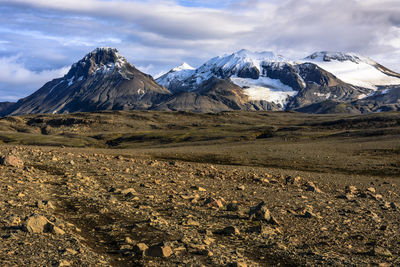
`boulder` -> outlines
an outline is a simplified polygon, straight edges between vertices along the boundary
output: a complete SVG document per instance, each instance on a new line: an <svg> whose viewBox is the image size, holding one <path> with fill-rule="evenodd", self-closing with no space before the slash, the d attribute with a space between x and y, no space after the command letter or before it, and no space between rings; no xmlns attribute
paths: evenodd
<svg viewBox="0 0 400 267"><path fill-rule="evenodd" d="M18 157L13 155L8 155L0 157L0 165L9 166L18 168L22 168L24 165L23 161Z"/></svg>

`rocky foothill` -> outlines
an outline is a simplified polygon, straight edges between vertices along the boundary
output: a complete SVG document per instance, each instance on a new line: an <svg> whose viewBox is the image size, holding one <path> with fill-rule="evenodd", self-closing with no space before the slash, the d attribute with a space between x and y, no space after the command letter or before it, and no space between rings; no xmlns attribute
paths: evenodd
<svg viewBox="0 0 400 267"><path fill-rule="evenodd" d="M348 266L400 266L400 200L397 179L383 179L337 180L328 174L318 173L290 173L271 168L219 165L156 160L148 156L117 150L55 148L49 147L1 146L0 173L0 266L277 266L321 265Z"/></svg>

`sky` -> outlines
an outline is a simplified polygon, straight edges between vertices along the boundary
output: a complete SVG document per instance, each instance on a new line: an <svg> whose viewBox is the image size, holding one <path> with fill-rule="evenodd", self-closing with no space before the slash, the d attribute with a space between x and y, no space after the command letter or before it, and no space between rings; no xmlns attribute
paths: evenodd
<svg viewBox="0 0 400 267"><path fill-rule="evenodd" d="M369 57L400 73L400 0L199 0L166 0L162 1L144 0L0 0L0 101L15 101L32 93L41 87L45 82L64 75L72 64L97 47L114 47L141 71L156 76L184 62L197 67L212 57L234 52L243 48L255 51L271 51L293 59L303 58L317 51L332 51L355 52Z"/></svg>

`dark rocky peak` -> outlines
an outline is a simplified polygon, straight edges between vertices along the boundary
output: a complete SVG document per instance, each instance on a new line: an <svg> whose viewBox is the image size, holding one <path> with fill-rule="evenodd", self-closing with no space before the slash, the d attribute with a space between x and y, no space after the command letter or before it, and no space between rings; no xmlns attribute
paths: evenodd
<svg viewBox="0 0 400 267"><path fill-rule="evenodd" d="M306 85L302 81L301 77L299 75L298 71L292 64L284 62L264 62L262 65L262 76L280 80L282 83L293 88L293 90L299 91L303 89Z"/></svg>
<svg viewBox="0 0 400 267"><path fill-rule="evenodd" d="M105 74L112 71L116 69L119 70L130 63L126 60L123 56L119 54L117 49L113 48L103 47L105 48L98 48L94 50L88 54L82 59L76 63L72 65L70 70L66 76L66 78L70 78L75 77L77 78L82 77L86 77L94 74L101 73Z"/></svg>
<svg viewBox="0 0 400 267"><path fill-rule="evenodd" d="M298 72L301 77L305 83L313 83L322 86L330 86L337 82L337 78L332 74L326 71L319 67L315 64L309 63L304 63L296 66Z"/></svg>

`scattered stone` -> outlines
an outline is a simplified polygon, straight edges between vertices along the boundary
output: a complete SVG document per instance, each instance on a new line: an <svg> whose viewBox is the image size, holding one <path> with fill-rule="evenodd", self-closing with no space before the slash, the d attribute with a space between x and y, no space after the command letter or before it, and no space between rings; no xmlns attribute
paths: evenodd
<svg viewBox="0 0 400 267"><path fill-rule="evenodd" d="M57 266L61 267L64 266L71 266L71 263L69 261L65 260L62 260L58 262Z"/></svg>
<svg viewBox="0 0 400 267"><path fill-rule="evenodd" d="M127 188L122 190L121 189L121 194L125 195L126 196L133 196L136 192L137 191L133 188Z"/></svg>
<svg viewBox="0 0 400 267"><path fill-rule="evenodd" d="M252 220L263 220L273 224L278 224L276 220L271 215L269 210L266 206L265 202L263 201L257 205L253 207L250 208L249 215L249 219Z"/></svg>
<svg viewBox="0 0 400 267"><path fill-rule="evenodd" d="M305 208L301 208L297 210L295 214L299 217L310 219L308 218L321 218L321 217L314 213L313 210L312 206L309 205Z"/></svg>
<svg viewBox="0 0 400 267"><path fill-rule="evenodd" d="M390 202L384 201L385 202L381 204L382 209L387 210L391 208Z"/></svg>
<svg viewBox="0 0 400 267"><path fill-rule="evenodd" d="M304 190L318 193L322 193L322 192L314 183L309 181L309 183L308 181L305 185L306 189Z"/></svg>
<svg viewBox="0 0 400 267"><path fill-rule="evenodd" d="M377 201L379 201L383 199L383 196L380 194L371 194L371 198Z"/></svg>
<svg viewBox="0 0 400 267"><path fill-rule="evenodd" d="M316 215L311 211L308 210L303 213L305 214L301 216L305 218L309 218L316 217Z"/></svg>
<svg viewBox="0 0 400 267"><path fill-rule="evenodd" d="M257 205L253 207L250 208L249 215L249 219L256 220L264 220L268 221L272 219L271 218L270 212L266 206L265 202L263 201Z"/></svg>
<svg viewBox="0 0 400 267"><path fill-rule="evenodd" d="M51 224L50 225L49 229L50 228L49 232L50 232L56 235L64 235L65 233L65 231L64 231L60 228Z"/></svg>
<svg viewBox="0 0 400 267"><path fill-rule="evenodd" d="M367 191L374 194L375 192L376 194L376 189L374 187L371 187L367 188Z"/></svg>
<svg viewBox="0 0 400 267"><path fill-rule="evenodd" d="M184 223L183 224L183 225L192 226L200 226L200 223L199 222L194 220L191 218L190 218Z"/></svg>
<svg viewBox="0 0 400 267"><path fill-rule="evenodd" d="M373 255L378 256L387 257L391 257L393 256L391 252L387 249L382 247L376 246L378 247L374 247L373 251Z"/></svg>
<svg viewBox="0 0 400 267"><path fill-rule="evenodd" d="M355 186L351 185L349 185L345 187L345 193L349 194L354 195L358 192L358 190Z"/></svg>
<svg viewBox="0 0 400 267"><path fill-rule="evenodd" d="M245 186L243 185L238 186L236 189L242 191L246 190L245 189Z"/></svg>
<svg viewBox="0 0 400 267"><path fill-rule="evenodd" d="M355 195L348 193L347 192L344 196L344 199L351 200L353 200L355 197Z"/></svg>
<svg viewBox="0 0 400 267"><path fill-rule="evenodd" d="M76 249L66 248L63 253L66 254L74 255L78 254L78 251L74 250Z"/></svg>
<svg viewBox="0 0 400 267"><path fill-rule="evenodd" d="M226 227L222 229L218 230L214 232L215 234L226 235L239 235L240 233L239 229L237 227L233 226L230 226Z"/></svg>
<svg viewBox="0 0 400 267"><path fill-rule="evenodd" d="M173 252L170 246L159 245L155 245L150 247L149 247L146 253L148 256L155 257L167 258L171 256L173 253Z"/></svg>
<svg viewBox="0 0 400 267"><path fill-rule="evenodd" d="M55 207L51 201L42 200L37 202L37 206L38 208L46 210L47 209L55 209Z"/></svg>
<svg viewBox="0 0 400 267"><path fill-rule="evenodd" d="M200 192L206 192L207 190L205 188L198 186L192 186L191 188Z"/></svg>
<svg viewBox="0 0 400 267"><path fill-rule="evenodd" d="M214 241L215 243L215 239L208 236L206 236L203 241L204 244L207 245L211 245Z"/></svg>
<svg viewBox="0 0 400 267"><path fill-rule="evenodd" d="M230 267L247 267L248 265L244 262L240 261L236 261L236 262L231 263L226 266Z"/></svg>
<svg viewBox="0 0 400 267"><path fill-rule="evenodd" d="M239 208L237 203L236 202L232 202L228 204L226 208L227 208L227 211L231 211L233 212L238 211Z"/></svg>
<svg viewBox="0 0 400 267"><path fill-rule="evenodd" d="M375 213L374 212L370 212L370 215L373 221L377 223L380 223L381 222L381 218Z"/></svg>
<svg viewBox="0 0 400 267"><path fill-rule="evenodd" d="M125 243L132 245L136 243L129 237L126 237L125 239Z"/></svg>
<svg viewBox="0 0 400 267"><path fill-rule="evenodd" d="M222 208L223 206L222 200L221 199L211 198L207 198L204 203L205 206L218 208Z"/></svg>
<svg viewBox="0 0 400 267"><path fill-rule="evenodd" d="M15 226L20 225L21 221L21 218L15 215L12 215L8 217L7 216L6 220L11 226Z"/></svg>
<svg viewBox="0 0 400 267"><path fill-rule="evenodd" d="M179 255L185 252L186 252L186 248L183 246L175 248L174 249L174 253L175 255Z"/></svg>
<svg viewBox="0 0 400 267"><path fill-rule="evenodd" d="M132 250L133 250L133 252L140 255L144 255L146 251L147 251L149 247L144 243L139 243L135 245ZM129 244L131 244L130 242Z"/></svg>
<svg viewBox="0 0 400 267"><path fill-rule="evenodd" d="M292 185L296 185L300 182L301 178L300 176L292 177L294 176L289 176L285 178L285 185L291 184Z"/></svg>

